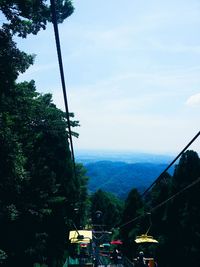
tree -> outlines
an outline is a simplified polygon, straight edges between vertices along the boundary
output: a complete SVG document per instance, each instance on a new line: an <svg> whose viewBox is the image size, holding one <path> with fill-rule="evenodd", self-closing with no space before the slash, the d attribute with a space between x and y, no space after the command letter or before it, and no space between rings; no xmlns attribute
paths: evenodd
<svg viewBox="0 0 200 267"><path fill-rule="evenodd" d="M149 203L148 203L150 207L154 207L166 200L172 197L171 201L169 201L154 212L153 215L154 222L152 228L153 232L159 237L159 241L157 255L159 264L164 267L186 266L199 266L200 259L198 251L199 249L199 228L200 212L199 195L200 187L199 183L193 184L200 176L200 161L197 153L189 150L182 155L179 162L175 167L174 173L172 177L168 176L153 188L150 196Z"/></svg>
<svg viewBox="0 0 200 267"><path fill-rule="evenodd" d="M94 224L100 224L105 225L105 229L109 230L120 222L120 218L122 213L122 209L123 205L121 201L111 193L103 191L100 189L94 193L91 197L91 208L92 220ZM96 214L97 210L102 212L102 217L100 221L96 218Z"/></svg>
<svg viewBox="0 0 200 267"><path fill-rule="evenodd" d="M134 221L130 222L137 217L140 216L144 213L144 205L141 197L137 190L138 189L132 189L129 193L128 197L125 201L125 205L122 217L122 223L121 221L122 226L120 229L120 233L122 237L123 243L124 243L123 248L125 255L132 259L134 255L136 252L136 245L134 244L134 240L136 236L139 232L140 226L138 223L138 221L136 222Z"/></svg>
<svg viewBox="0 0 200 267"><path fill-rule="evenodd" d="M69 149L66 119L66 114L57 108L52 102L51 94L42 95L36 92L34 81L17 84L16 80L19 74L23 72L33 63L34 57L23 52L18 49L12 39L14 34L24 37L31 33L36 34L40 29L44 29L51 19L50 8L45 1L14 1L2 0L0 4L0 8L7 20L0 30L0 142L1 149L0 154L0 230L1 238L0 242L1 260L5 266L32 266L35 262L46 263L50 266L62 266L66 240L66 234L73 216L74 203L79 203L86 198L86 181L79 166L77 170L77 175L73 174L72 162ZM56 1L57 15L60 23L74 11L70 0ZM78 121L71 121L71 127L78 126Z"/></svg>
<svg viewBox="0 0 200 267"><path fill-rule="evenodd" d="M7 218L2 224L2 236L1 241L8 254L12 252L13 257L8 257L9 264L19 262L23 261L25 265L30 264L36 261L40 262L53 261L57 258L61 258L63 252L65 240L65 234L72 218L71 216L74 204L86 198L86 191L84 188L87 182L83 182L81 173L77 178L73 176L70 158L69 144L67 140L66 123L65 113L58 109L52 102L51 95L41 95L35 92L34 82L26 82L16 85L12 95L14 102L10 101L12 111L9 112L10 123L7 128L3 127L2 131L7 130L6 138L2 144L6 149L1 151L2 162L6 164L1 166L2 176L0 187L1 191L1 200L3 216ZM14 236L23 242L11 242ZM15 139L11 142L13 135ZM78 124L73 121L73 125ZM10 146L11 151L7 150Z"/></svg>
<svg viewBox="0 0 200 267"><path fill-rule="evenodd" d="M80 229L82 229L88 222L90 203L88 196L88 189L87 187L88 183L88 179L89 179L86 174L87 171L86 170L83 166L82 164L76 164L76 172L77 182L76 193L76 197L75 199L73 195L72 198L74 198L74 202L73 206L74 210L73 223Z"/></svg>
<svg viewBox="0 0 200 267"><path fill-rule="evenodd" d="M176 166L174 174L172 179L171 194L178 193L177 197L173 199L171 203L167 206L167 217L168 225L167 223L168 237L168 253L174 258L174 262L169 266L177 266L177 264L183 266L187 266L191 265L196 267L199 266L200 259L198 251L199 247L199 240L198 236L199 228L200 212L199 195L200 187L199 183L186 190L181 193L180 192L189 185L197 179L200 175L200 161L197 153L189 150L184 153L181 158L178 165Z"/></svg>
<svg viewBox="0 0 200 267"><path fill-rule="evenodd" d="M18 206L22 193L23 187L29 178L28 173L25 167L26 158L23 152L22 144L21 144L16 130L17 126L16 115L13 109L17 109L15 100L17 99L16 89L16 85L15 81L19 73L24 71L32 62L32 58L17 49L15 44L12 40L12 37L9 32L1 29L0 32L0 74L1 78L0 85L0 148L1 146L0 155L0 195L1 217L0 223L1 225L1 241L0 243L1 249L6 250L7 257L5 259L9 261L9 247L15 246L13 242L9 243L8 235L12 234L13 231L9 231L11 224L13 226L15 221L19 218L20 214Z"/></svg>
<svg viewBox="0 0 200 267"><path fill-rule="evenodd" d="M0 3L0 9L6 17L7 21L3 24L2 28L9 31L12 35L16 34L21 37L27 37L27 35L31 33L36 35L40 29L46 29L47 22L51 22L52 18L51 17L51 9L47 1L43 0L26 0L22 1L18 0L2 0ZM74 9L71 0L55 0L56 5L57 19L60 24L68 17L73 13Z"/></svg>
<svg viewBox="0 0 200 267"><path fill-rule="evenodd" d="M0 52L1 50L0 57L0 77L1 75L0 84L0 103L1 111L3 111L3 109L2 105L6 105L4 108L5 110L9 108L9 98L7 99L6 97L12 97L12 90L15 84L15 82L19 74L25 72L28 67L33 63L34 56L28 55L25 53L21 51L16 47L16 43L12 40L12 36L8 30L0 29Z"/></svg>
<svg viewBox="0 0 200 267"><path fill-rule="evenodd" d="M151 215L150 214L152 223L149 234L154 236L158 241L159 239L159 244L149 246L149 251L156 259L159 263L159 265L165 266L167 260L165 259L168 257L167 246L168 230L169 232L168 225L169 221L166 215L167 211L166 210L166 206L158 206L168 199L171 195L170 188L171 188L172 176L167 173L165 173L161 178L161 180L156 184L155 185L146 197L145 201L147 201L146 205L148 208L148 210L152 210Z"/></svg>

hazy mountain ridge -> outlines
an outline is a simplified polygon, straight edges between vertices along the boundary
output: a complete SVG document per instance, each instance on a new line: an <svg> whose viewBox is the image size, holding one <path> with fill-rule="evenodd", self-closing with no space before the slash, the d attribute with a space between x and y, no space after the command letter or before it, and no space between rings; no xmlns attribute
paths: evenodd
<svg viewBox="0 0 200 267"><path fill-rule="evenodd" d="M76 161L82 163L85 167L87 171L87 175L89 178L89 182L88 187L89 191L94 192L99 189L102 189L106 191L111 192L121 197L126 197L129 191L134 187L138 189L141 192L151 184L163 171L168 165L172 161L173 157L169 155L163 155L144 153L121 151L95 151L83 150L76 153Z"/></svg>
<svg viewBox="0 0 200 267"><path fill-rule="evenodd" d="M84 164L93 163L101 161L126 162L124 163L152 163L161 164L165 163L168 164L172 161L173 157L173 155L154 154L137 152L125 151L119 151L89 150L79 150L75 152L76 157L76 161Z"/></svg>
<svg viewBox="0 0 200 267"><path fill-rule="evenodd" d="M123 162L101 161L100 162L90 163L85 165L87 170L87 174L90 179L89 182L88 189L93 192L99 189L102 189L106 191L111 192L121 197L125 197L132 188L136 188L141 192L151 184L162 172L167 166L167 164L140 163L136 163L130 164Z"/></svg>

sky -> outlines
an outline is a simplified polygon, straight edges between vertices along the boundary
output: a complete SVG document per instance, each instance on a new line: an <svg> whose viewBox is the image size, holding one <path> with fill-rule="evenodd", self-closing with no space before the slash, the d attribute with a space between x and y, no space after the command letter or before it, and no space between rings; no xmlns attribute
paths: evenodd
<svg viewBox="0 0 200 267"><path fill-rule="evenodd" d="M183 148L195 135L199 130L200 106L200 0L170 0L166 1L154 0L103 0L99 1L91 0L73 0L75 11L63 24L59 25L60 38L68 97L69 110L75 113L76 119L80 121L80 126L76 130L79 134L79 139L73 139L75 151L81 149L124 150L157 153L173 153L180 152ZM30 36L26 39L16 39L19 48L26 52L36 54L35 64L24 74L20 76L19 81L35 79L37 90L42 93L50 92L57 107L64 109L63 98L54 37L53 26L49 24L46 31L42 31L36 36ZM200 145L199 139L190 148L199 152Z"/></svg>

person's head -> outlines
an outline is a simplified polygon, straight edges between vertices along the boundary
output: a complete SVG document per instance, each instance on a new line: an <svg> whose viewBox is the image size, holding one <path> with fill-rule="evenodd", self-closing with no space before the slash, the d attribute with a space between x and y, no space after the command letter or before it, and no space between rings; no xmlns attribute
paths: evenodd
<svg viewBox="0 0 200 267"><path fill-rule="evenodd" d="M141 251L139 253L139 258L142 259L144 258L144 253L145 252Z"/></svg>
<svg viewBox="0 0 200 267"><path fill-rule="evenodd" d="M142 251L140 251L139 254L140 257L143 257L144 256L144 252Z"/></svg>

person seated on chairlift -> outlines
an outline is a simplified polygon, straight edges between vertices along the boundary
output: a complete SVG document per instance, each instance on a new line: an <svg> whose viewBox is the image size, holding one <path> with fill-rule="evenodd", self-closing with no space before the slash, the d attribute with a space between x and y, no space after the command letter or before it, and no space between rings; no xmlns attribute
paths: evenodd
<svg viewBox="0 0 200 267"><path fill-rule="evenodd" d="M144 257L144 253L145 252L141 251L140 250L139 255L137 258L137 262L136 266L139 267L146 267L149 265L146 265L146 262Z"/></svg>

